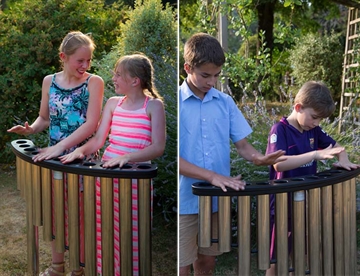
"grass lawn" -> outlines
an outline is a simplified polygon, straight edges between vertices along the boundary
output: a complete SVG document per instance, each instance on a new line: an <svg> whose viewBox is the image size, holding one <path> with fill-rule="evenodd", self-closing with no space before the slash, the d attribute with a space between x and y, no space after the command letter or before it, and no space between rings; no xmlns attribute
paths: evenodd
<svg viewBox="0 0 360 276"><path fill-rule="evenodd" d="M1 166L0 169L0 266L0 276L10 276L25 275L27 268L26 243L26 206L24 201L16 187L16 173L15 169L8 166ZM177 237L176 224L173 222L170 223L164 220L159 210L155 209L154 214L152 240L153 275L163 276L168 275L176 275L177 271ZM42 229L39 229L39 248L40 270L43 271L51 262L51 252L49 243L42 241ZM64 257L68 260L67 253Z"/></svg>

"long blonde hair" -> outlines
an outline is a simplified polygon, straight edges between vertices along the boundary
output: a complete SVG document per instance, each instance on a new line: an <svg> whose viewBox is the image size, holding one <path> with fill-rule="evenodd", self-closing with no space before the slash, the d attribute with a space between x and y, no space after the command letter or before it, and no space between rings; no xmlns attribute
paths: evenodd
<svg viewBox="0 0 360 276"><path fill-rule="evenodd" d="M140 80L142 90L143 89L144 93L154 98L162 99L161 95L160 95L155 86L154 81L154 69L151 60L145 55L141 53L136 53L138 54L126 55L120 58L115 64L115 68L120 68L132 77L138 77Z"/></svg>

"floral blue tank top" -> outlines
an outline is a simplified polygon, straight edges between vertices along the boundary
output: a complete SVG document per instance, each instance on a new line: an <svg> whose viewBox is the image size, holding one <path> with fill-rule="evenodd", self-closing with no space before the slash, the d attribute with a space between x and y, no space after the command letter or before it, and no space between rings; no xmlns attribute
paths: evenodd
<svg viewBox="0 0 360 276"><path fill-rule="evenodd" d="M69 136L86 121L86 115L89 99L88 82L92 74L87 78L85 82L71 89L63 89L55 82L56 74L54 74L52 80L49 92L49 112L50 116L49 137L50 139L49 146L52 146ZM64 154L71 152L76 148L87 142L85 140L84 142L65 151Z"/></svg>

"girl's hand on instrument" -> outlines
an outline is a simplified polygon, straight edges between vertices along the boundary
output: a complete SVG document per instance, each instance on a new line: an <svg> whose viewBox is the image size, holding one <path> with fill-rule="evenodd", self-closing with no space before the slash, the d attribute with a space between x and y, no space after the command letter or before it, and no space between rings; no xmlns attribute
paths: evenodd
<svg viewBox="0 0 360 276"><path fill-rule="evenodd" d="M29 135L34 133L33 127L29 126L28 122L25 122L24 126L18 125L15 126L7 130L7 132L14 133L22 135Z"/></svg>
<svg viewBox="0 0 360 276"><path fill-rule="evenodd" d="M40 161L47 160L60 156L64 151L66 149L64 149L58 144L53 146L44 148L39 150L39 153L33 157L33 161L36 162Z"/></svg>
<svg viewBox="0 0 360 276"><path fill-rule="evenodd" d="M129 158L128 155L121 155L123 156L116 157L104 162L103 165L103 167L107 168L110 167L116 167L114 166L119 165L120 168L129 162Z"/></svg>
<svg viewBox="0 0 360 276"><path fill-rule="evenodd" d="M77 159L83 159L85 157L85 153L84 155L77 147L77 149L70 153L59 157L60 161L65 164L65 163L69 163Z"/></svg>

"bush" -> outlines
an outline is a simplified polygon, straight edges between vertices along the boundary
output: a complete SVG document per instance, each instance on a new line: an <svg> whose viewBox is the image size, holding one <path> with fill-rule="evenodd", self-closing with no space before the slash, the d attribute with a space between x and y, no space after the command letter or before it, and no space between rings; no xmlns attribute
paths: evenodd
<svg viewBox="0 0 360 276"><path fill-rule="evenodd" d="M122 55L137 52L141 52L145 54L152 60L155 71L155 84L160 94L164 97L167 125L167 140L165 152L163 156L153 161L158 164L158 174L154 181L154 188L157 204L162 206L163 214L166 219L173 218L168 214L174 214L177 196L177 84L177 72L176 68L177 56L177 28L174 11L168 6L163 7L160 0L146 0L142 4L136 3L135 9L128 12L128 20L120 25L121 35L118 41L110 53L97 63L97 73L102 76L107 84L105 94L107 98L114 95L109 69L113 69L116 60Z"/></svg>
<svg viewBox="0 0 360 276"><path fill-rule="evenodd" d="M335 101L339 101L341 93L341 81L344 46L340 43L340 34L331 33L323 35L315 34L309 34L297 39L295 46L290 52L290 59L293 70L292 74L295 79L298 86L302 86L306 82L310 80L323 81L328 86L331 91Z"/></svg>
<svg viewBox="0 0 360 276"><path fill-rule="evenodd" d="M0 13L0 100L5 111L0 114L0 158L5 162L13 161L14 157L6 143L14 139L16 135L7 133L6 130L14 124L14 118L18 117L21 123L27 120L31 123L37 117L40 104L42 81L45 75L53 73L61 69L58 56L58 48L64 36L71 30L79 30L85 33L92 33L97 48L94 53L96 57L100 57L104 51L109 51L119 35L119 23L123 18L123 14L119 9L123 6L119 3L109 6L104 6L104 2L99 0L92 1L86 0L24 0L9 4L7 9Z"/></svg>

